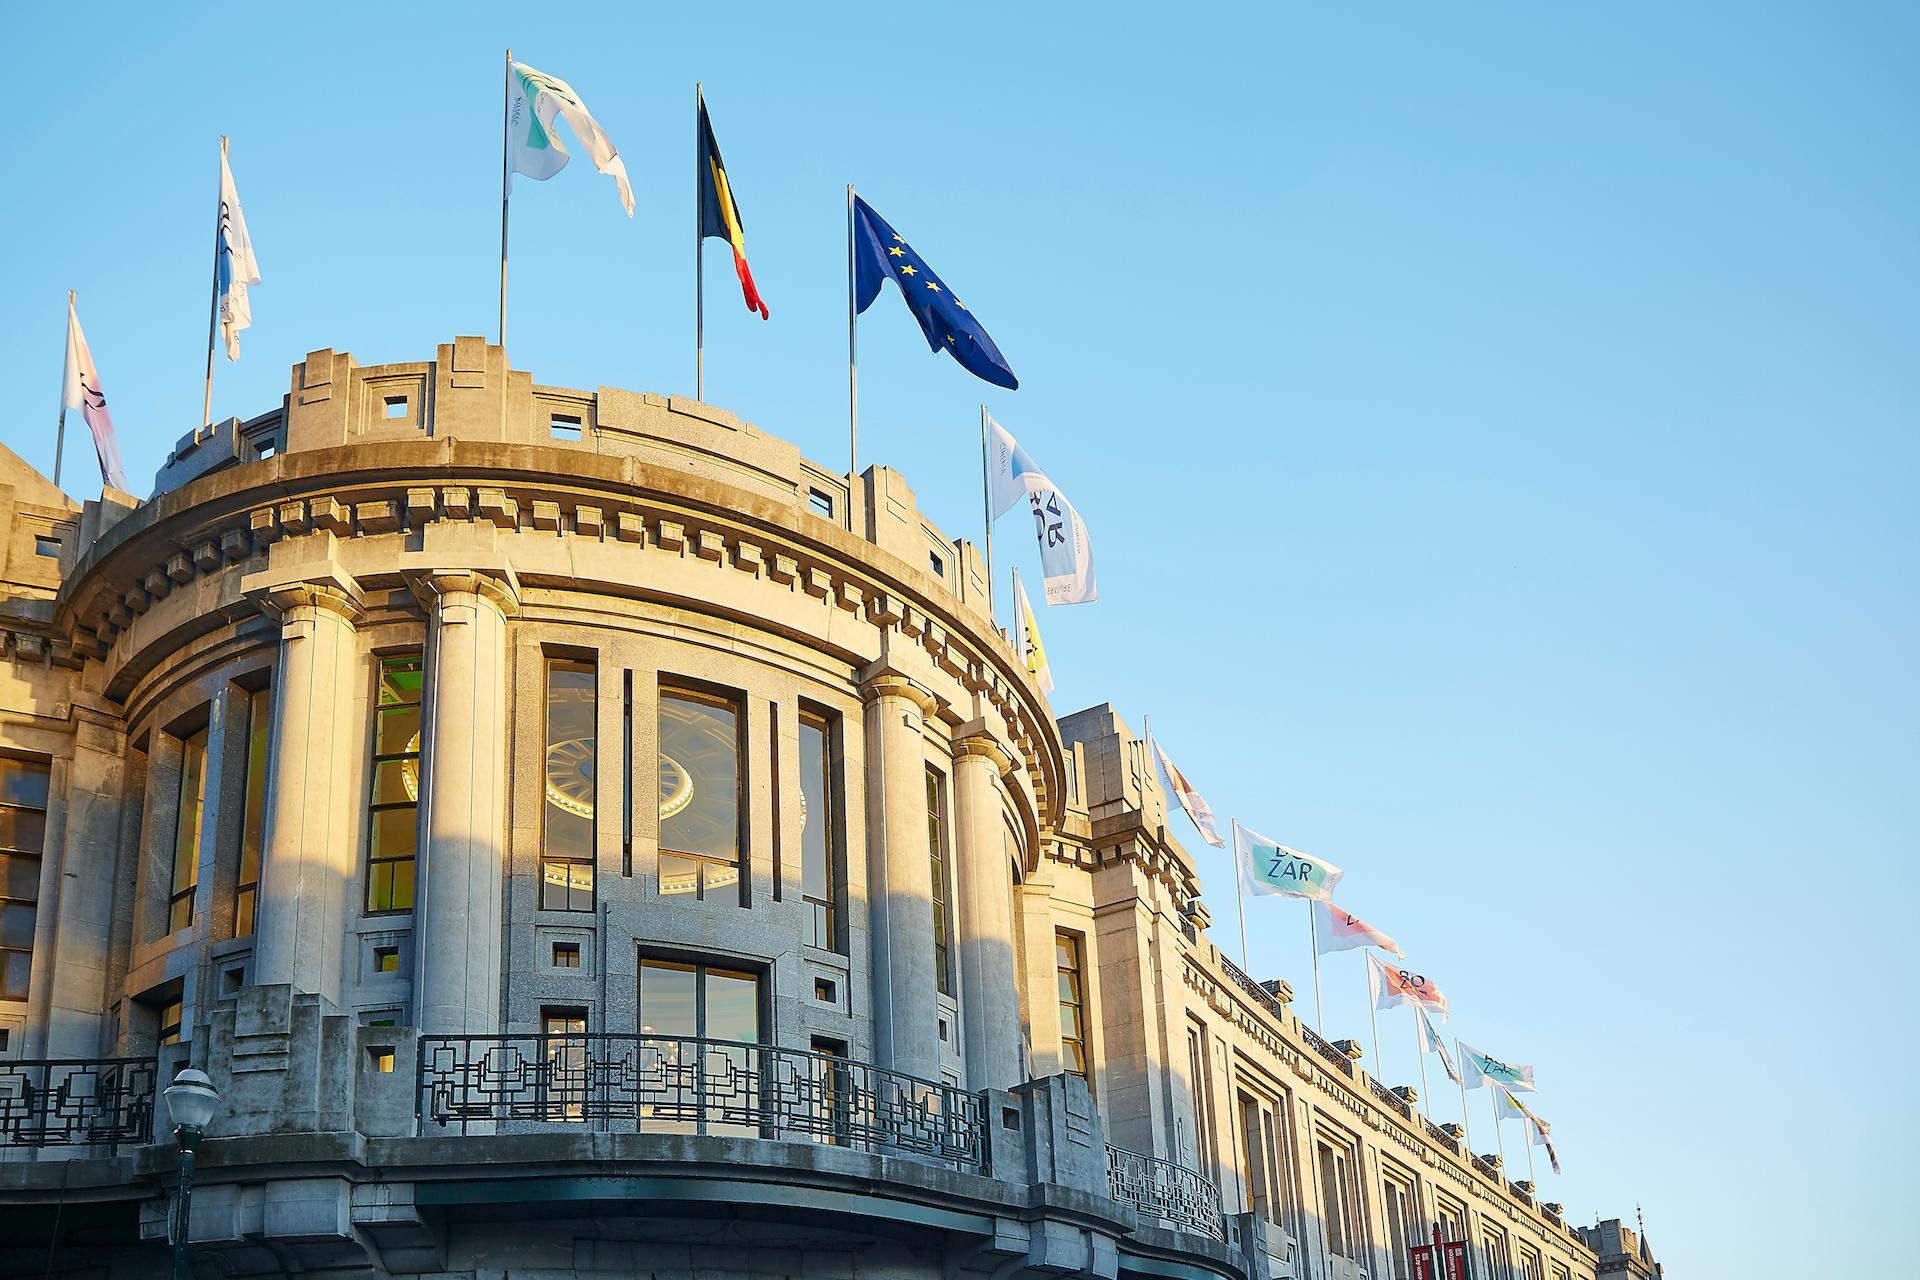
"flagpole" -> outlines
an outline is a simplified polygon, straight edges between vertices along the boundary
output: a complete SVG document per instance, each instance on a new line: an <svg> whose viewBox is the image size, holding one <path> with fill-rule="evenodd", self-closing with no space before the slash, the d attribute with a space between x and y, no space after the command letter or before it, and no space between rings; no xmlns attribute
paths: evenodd
<svg viewBox="0 0 1920 1280"><path fill-rule="evenodd" d="M1470 1127L1470 1120L1466 1088L1464 1081L1467 1063L1460 1041L1456 1038L1457 1077L1462 1101L1462 1127L1468 1155L1473 1156Z"/></svg>
<svg viewBox="0 0 1920 1280"><path fill-rule="evenodd" d="M983 497L985 573L987 584L987 604L990 618L997 620L993 607L992 590L993 581L991 551L991 538L993 519L989 473L988 413L983 402L980 407L980 415Z"/></svg>
<svg viewBox="0 0 1920 1280"><path fill-rule="evenodd" d="M221 170L216 170L216 211L208 342L203 401L203 427L211 425L211 392L213 376L215 342L219 309L221 234L224 190L221 181ZM220 157L223 164L227 155L229 139L225 134L220 137Z"/></svg>
<svg viewBox="0 0 1920 1280"><path fill-rule="evenodd" d="M1324 1038L1324 1013L1321 987L1319 953L1313 917L1314 900L1310 899L1308 916L1316 1003L1316 1032Z"/></svg>
<svg viewBox="0 0 1920 1280"><path fill-rule="evenodd" d="M1532 1122L1530 1118L1523 1116L1523 1125L1524 1143L1528 1158L1529 1182L1534 1184L1537 1194L1537 1177L1532 1150L1534 1134Z"/></svg>
<svg viewBox="0 0 1920 1280"><path fill-rule="evenodd" d="M1496 1082L1490 1084L1489 1089L1490 1104L1494 1114L1496 1129L1496 1149L1504 1166L1504 1144L1502 1119L1498 1102L1497 1090L1503 1087Z"/></svg>
<svg viewBox="0 0 1920 1280"><path fill-rule="evenodd" d="M696 381L696 400L704 402L704 258L702 237L705 188L701 167L706 161L700 127L700 112L703 106L702 85L696 81Z"/></svg>
<svg viewBox="0 0 1920 1280"><path fill-rule="evenodd" d="M1370 968L1368 999L1374 1056L1373 1063L1375 1079L1383 1079L1383 1062L1380 1050L1377 1022L1377 1000L1374 995L1371 970ZM1367 955L1369 966L1378 962L1369 949ZM1310 908L1317 908L1320 904L1310 901ZM1316 958L1318 953L1316 934L1315 943Z"/></svg>
<svg viewBox="0 0 1920 1280"><path fill-rule="evenodd" d="M498 344L504 349L508 270L508 241L511 146L512 56L510 47L506 49L505 78L503 89L503 126L500 270L498 324Z"/></svg>
<svg viewBox="0 0 1920 1280"><path fill-rule="evenodd" d="M59 412L57 421L56 450L53 474L54 488L59 489L64 450L64 426L67 409L67 369L63 364L63 373ZM69 290L69 316L67 332L67 360L71 360L72 340L72 329L74 323L76 292Z"/></svg>
<svg viewBox="0 0 1920 1280"><path fill-rule="evenodd" d="M1247 971L1250 966L1245 925L1244 902L1244 887L1242 883L1240 827L1236 819L1232 820L1234 843L1233 855L1236 891L1236 900L1242 949L1242 971Z"/></svg>
<svg viewBox="0 0 1920 1280"><path fill-rule="evenodd" d="M848 528L852 532L852 494L858 478L857 461L857 362L854 239L854 186L848 183L847 191L848 346L849 354L849 481Z"/></svg>
<svg viewBox="0 0 1920 1280"><path fill-rule="evenodd" d="M1421 1080L1421 1094L1428 1123L1432 1122L1431 1100L1428 1085L1427 1069L1425 1065L1426 1052L1423 1032L1419 1020L1424 1017L1424 1011L1416 1005L1414 1011L1417 1055Z"/></svg>

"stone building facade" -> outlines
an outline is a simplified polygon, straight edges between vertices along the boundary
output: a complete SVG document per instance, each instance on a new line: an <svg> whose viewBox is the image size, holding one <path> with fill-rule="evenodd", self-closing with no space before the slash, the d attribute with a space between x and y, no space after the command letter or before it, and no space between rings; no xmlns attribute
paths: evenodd
<svg viewBox="0 0 1920 1280"><path fill-rule="evenodd" d="M0 1272L112 1277L164 1274L175 1152L157 1091L187 1064L207 1072L223 1099L201 1151L189 1237L200 1274L800 1276L1405 1277L1407 1244L1439 1221L1474 1241L1484 1277L1595 1277L1598 1255L1575 1229L1293 1017L1285 983L1255 983L1209 943L1194 865L1168 831L1166 803L1138 736L1106 705L1057 719L993 620L978 550L929 524L901 476L881 466L850 480L719 409L673 397L540 386L483 339L458 338L426 362L365 367L331 349L310 353L278 408L183 438L145 501L112 491L78 509L16 456L0 456L0 830Z"/></svg>

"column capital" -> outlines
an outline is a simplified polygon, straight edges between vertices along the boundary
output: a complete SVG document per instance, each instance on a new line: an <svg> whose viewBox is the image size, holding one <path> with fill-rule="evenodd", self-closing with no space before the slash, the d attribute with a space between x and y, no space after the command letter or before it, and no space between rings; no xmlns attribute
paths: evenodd
<svg viewBox="0 0 1920 1280"><path fill-rule="evenodd" d="M335 615L351 626L357 626L365 614L365 603L357 584L350 579L285 583L269 589L255 598L259 607L266 616L285 625L296 611L304 609Z"/></svg>
<svg viewBox="0 0 1920 1280"><path fill-rule="evenodd" d="M874 664L861 673L859 689L863 702L870 705L886 697L902 698L913 703L923 718L934 716L940 705L940 700L933 692L895 668L882 662Z"/></svg>
<svg viewBox="0 0 1920 1280"><path fill-rule="evenodd" d="M953 756L957 765L962 759L979 758L991 763L999 774L1004 777L1014 771L1017 765L1016 759L986 727L983 721L974 720L956 730L953 742Z"/></svg>
<svg viewBox="0 0 1920 1280"><path fill-rule="evenodd" d="M519 580L510 565L499 569L459 568L425 570L407 573L406 578L409 588L422 608L430 613L443 597L456 594L473 595L491 604L507 617L517 614L520 604Z"/></svg>

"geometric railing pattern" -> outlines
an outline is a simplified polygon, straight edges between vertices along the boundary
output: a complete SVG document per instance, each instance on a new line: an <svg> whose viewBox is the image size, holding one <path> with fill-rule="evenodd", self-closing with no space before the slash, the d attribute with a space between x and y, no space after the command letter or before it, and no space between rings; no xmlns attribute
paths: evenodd
<svg viewBox="0 0 1920 1280"><path fill-rule="evenodd" d="M1224 1241L1225 1237L1219 1192L1212 1182L1199 1172L1176 1163L1107 1144L1110 1197L1135 1208L1145 1217L1172 1222L1175 1226Z"/></svg>
<svg viewBox="0 0 1920 1280"><path fill-rule="evenodd" d="M1301 1024L1299 1030L1310 1046L1325 1060L1338 1068L1351 1078L1354 1073L1353 1063L1346 1053L1330 1044L1311 1029Z"/></svg>
<svg viewBox="0 0 1920 1280"><path fill-rule="evenodd" d="M620 1132L694 1133L814 1141L877 1151L918 1153L964 1169L980 1169L987 1161L983 1098L945 1083L928 1081L837 1056L746 1042L630 1034L565 1033L479 1036L424 1035L420 1037L417 1100L423 1129L514 1133L566 1124Z"/></svg>
<svg viewBox="0 0 1920 1280"><path fill-rule="evenodd" d="M1376 1100L1408 1122L1412 1123L1413 1117L1412 1108L1403 1097L1382 1085L1376 1080L1369 1078L1370 1089Z"/></svg>
<svg viewBox="0 0 1920 1280"><path fill-rule="evenodd" d="M121 1058L115 1059L70 1059L0 1060L0 1144L36 1147L80 1145L141 1145L151 1141L157 1064L154 1059Z"/></svg>

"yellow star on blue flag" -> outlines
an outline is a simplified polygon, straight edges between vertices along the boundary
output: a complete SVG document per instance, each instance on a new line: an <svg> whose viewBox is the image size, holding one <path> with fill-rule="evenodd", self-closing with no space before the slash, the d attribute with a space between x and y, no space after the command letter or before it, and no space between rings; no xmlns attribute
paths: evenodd
<svg viewBox="0 0 1920 1280"><path fill-rule="evenodd" d="M933 350L946 349L960 365L979 378L1008 389L1018 389L1017 379L987 332L957 300L927 263L862 199L854 197L853 251L855 270L855 311L864 312L872 303L888 278L895 282Z"/></svg>

